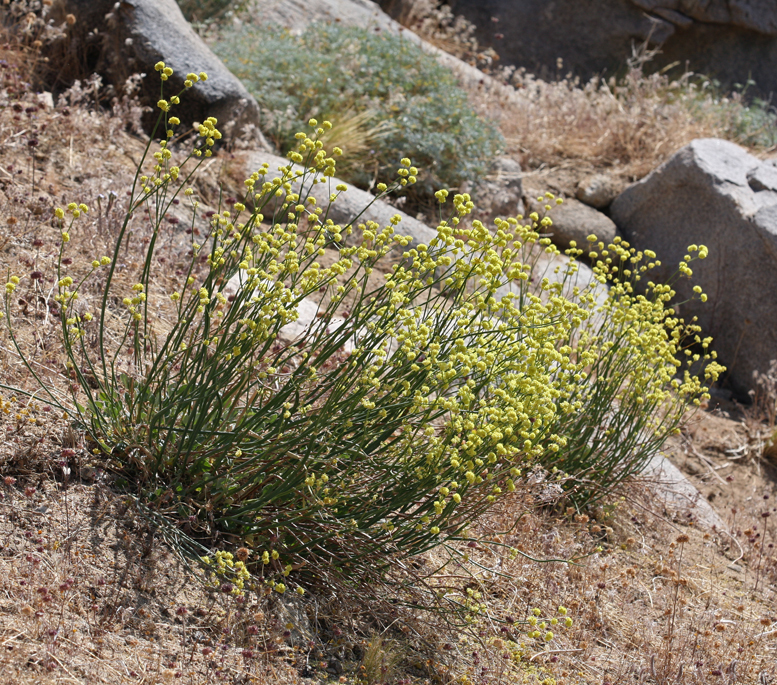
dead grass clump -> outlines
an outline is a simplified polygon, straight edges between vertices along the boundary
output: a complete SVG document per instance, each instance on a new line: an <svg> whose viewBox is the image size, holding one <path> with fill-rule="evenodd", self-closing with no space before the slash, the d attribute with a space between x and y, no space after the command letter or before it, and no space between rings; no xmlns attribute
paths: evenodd
<svg viewBox="0 0 777 685"><path fill-rule="evenodd" d="M712 92L709 84L687 73L675 81L662 74L645 74L644 66L654 54L643 48L635 52L623 80L594 78L584 84L570 76L555 82L544 81L522 70L504 70L501 77L515 87L515 92L507 92L501 87L494 107L491 92L480 99L497 120L512 152L521 154L527 166L535 168L542 165L557 166L576 160L598 167L613 167L634 178L645 175L681 147L696 138L707 137L737 138L733 123L737 110L745 107L738 99L720 100Z"/></svg>

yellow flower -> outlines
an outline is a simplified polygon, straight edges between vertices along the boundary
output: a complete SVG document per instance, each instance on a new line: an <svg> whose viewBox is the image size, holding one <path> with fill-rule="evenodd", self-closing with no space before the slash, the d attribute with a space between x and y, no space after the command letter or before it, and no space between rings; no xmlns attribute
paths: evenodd
<svg viewBox="0 0 777 685"><path fill-rule="evenodd" d="M168 102L164 99L160 99L157 103L157 107L163 111L165 112L169 111L170 106Z"/></svg>

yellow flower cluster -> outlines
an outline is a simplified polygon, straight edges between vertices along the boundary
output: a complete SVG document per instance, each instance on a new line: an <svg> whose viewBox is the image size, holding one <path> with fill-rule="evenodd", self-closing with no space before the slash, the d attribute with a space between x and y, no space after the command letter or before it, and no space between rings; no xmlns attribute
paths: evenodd
<svg viewBox="0 0 777 685"><path fill-rule="evenodd" d="M243 560L235 559L235 557L231 552L223 551L216 551L211 559L210 555L201 557L202 562L212 569L210 576L211 583L215 586L220 585L224 579L230 582L227 588L230 594L241 597L244 593L246 582L250 580L251 576Z"/></svg>

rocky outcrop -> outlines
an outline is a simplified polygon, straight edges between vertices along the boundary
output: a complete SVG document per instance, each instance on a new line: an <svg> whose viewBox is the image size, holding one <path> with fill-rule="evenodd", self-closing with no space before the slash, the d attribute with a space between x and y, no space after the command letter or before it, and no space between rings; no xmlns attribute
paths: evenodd
<svg viewBox="0 0 777 685"><path fill-rule="evenodd" d="M727 527L717 512L685 475L663 454L655 454L640 474L640 478L650 490L667 515L673 518L678 517L685 523L691 522L707 530L727 531Z"/></svg>
<svg viewBox="0 0 777 685"><path fill-rule="evenodd" d="M606 174L592 174L581 179L578 183L575 195L578 200L588 205L597 209L603 209L609 206L611 203L624 188L626 185Z"/></svg>
<svg viewBox="0 0 777 685"><path fill-rule="evenodd" d="M679 313L687 320L697 316L705 335L714 336L713 347L728 368L727 377L735 391L743 393L754 387L753 372L768 372L771 360L777 358L777 247L777 168L754 157L735 144L717 139L699 139L682 149L655 171L623 192L611 205L611 215L623 235L639 249L653 249L663 263L651 279L665 282L674 274L689 245L704 244L709 248L709 259L693 263L693 280L679 279L675 284ZM700 285L710 300L702 304L692 291L694 284Z"/></svg>
<svg viewBox="0 0 777 685"><path fill-rule="evenodd" d="M469 183L462 184L461 192L468 192L473 196L476 206L473 212L473 218L477 218L490 227L496 217L506 218L524 214L522 174L521 165L515 160L508 157L500 157L493 160L489 172L471 187Z"/></svg>
<svg viewBox="0 0 777 685"><path fill-rule="evenodd" d="M222 132L228 136L251 134L254 146L267 146L259 131L259 106L242 84L211 51L185 20L175 0L58 0L51 13L53 19L64 23L66 15L72 14L75 20L64 38L48 47L50 61L58 66L59 89L69 86L74 78L82 78L96 72L118 89L132 73L145 73L141 88L141 99L153 107L146 125L156 120L158 110L153 106L160 98L160 82L153 65L162 60L176 72L165 84L165 94L172 95L183 89L187 73L207 72L209 79L186 91L174 113L186 124L203 121L207 116L215 116L221 123Z"/></svg>
<svg viewBox="0 0 777 685"><path fill-rule="evenodd" d="M633 45L647 42L662 49L651 64L657 69L675 62L696 72L713 76L726 85L754 80L764 96L777 89L777 71L773 67L777 59L777 4L768 0L553 0L449 0L453 12L462 15L477 26L476 37L484 47L493 47L505 63L524 67L542 76L554 77L571 72L586 79L597 74L615 75L632 54ZM559 69L557 61L563 59L563 66Z"/></svg>
<svg viewBox="0 0 777 685"><path fill-rule="evenodd" d="M575 199L568 198L559 206L553 207L550 214L553 223L546 231L556 245L563 249L569 248L572 241L579 247L586 247L587 236L594 235L600 240L609 244L616 236L616 225L611 219L601 212ZM536 211L537 205L532 205Z"/></svg>

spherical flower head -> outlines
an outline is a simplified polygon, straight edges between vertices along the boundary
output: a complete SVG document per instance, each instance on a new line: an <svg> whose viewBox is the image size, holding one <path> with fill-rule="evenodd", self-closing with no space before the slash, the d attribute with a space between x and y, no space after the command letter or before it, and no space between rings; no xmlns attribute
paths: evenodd
<svg viewBox="0 0 777 685"><path fill-rule="evenodd" d="M111 263L111 259L107 256L103 256L100 260L101 265L104 266L108 265Z"/></svg>
<svg viewBox="0 0 777 685"><path fill-rule="evenodd" d="M165 112L169 111L170 107L170 106L167 100L161 99L157 102L157 107L163 111Z"/></svg>
<svg viewBox="0 0 777 685"><path fill-rule="evenodd" d="M168 123L172 126L175 126L180 124L180 119L177 117L173 116L168 119Z"/></svg>
<svg viewBox="0 0 777 685"><path fill-rule="evenodd" d="M165 62L161 61L159 61L154 65L155 70L160 72L164 70L165 68Z"/></svg>
<svg viewBox="0 0 777 685"><path fill-rule="evenodd" d="M341 192L347 191L347 185L340 183L342 184L337 184L336 189L337 190Z"/></svg>
<svg viewBox="0 0 777 685"><path fill-rule="evenodd" d="M317 120L315 118L311 118L308 123L310 127L311 127L315 128L318 124Z"/></svg>
<svg viewBox="0 0 777 685"><path fill-rule="evenodd" d="M54 212L56 218L59 219L63 219L64 217L64 210L61 208L56 208Z"/></svg>
<svg viewBox="0 0 777 685"><path fill-rule="evenodd" d="M199 79L198 75L195 73L188 73L186 76L186 80L193 82L191 83L196 83Z"/></svg>
<svg viewBox="0 0 777 685"><path fill-rule="evenodd" d="M70 241L70 237L68 232L67 231L63 231L61 235L62 236L62 240L65 244L66 243Z"/></svg>
<svg viewBox="0 0 777 685"><path fill-rule="evenodd" d="M596 235L592 234L588 236L587 235L587 240L589 243L593 243L597 242L598 239Z"/></svg>
<svg viewBox="0 0 777 685"><path fill-rule="evenodd" d="M93 260L91 264L94 269L99 268L100 264L100 261L98 260Z"/></svg>
<svg viewBox="0 0 777 685"><path fill-rule="evenodd" d="M202 81L207 81L208 77L207 73L205 72L200 72L199 75L199 79Z"/></svg>

